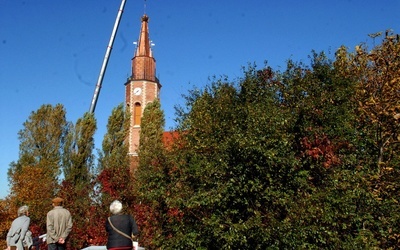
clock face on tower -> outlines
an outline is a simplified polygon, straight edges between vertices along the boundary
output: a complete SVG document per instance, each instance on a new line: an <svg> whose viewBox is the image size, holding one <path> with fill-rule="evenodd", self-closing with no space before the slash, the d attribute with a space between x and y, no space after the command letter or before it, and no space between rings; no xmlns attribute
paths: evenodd
<svg viewBox="0 0 400 250"><path fill-rule="evenodd" d="M134 95L140 95L142 91L141 88L137 87L136 88L135 87L133 91Z"/></svg>

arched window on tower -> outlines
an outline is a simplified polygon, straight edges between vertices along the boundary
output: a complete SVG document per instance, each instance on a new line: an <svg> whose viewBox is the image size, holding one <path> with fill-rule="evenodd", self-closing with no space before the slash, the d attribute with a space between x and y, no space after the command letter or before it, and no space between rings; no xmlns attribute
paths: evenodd
<svg viewBox="0 0 400 250"><path fill-rule="evenodd" d="M134 125L135 125L139 126L141 121L141 112L142 114L141 104L139 103L135 103L134 108Z"/></svg>

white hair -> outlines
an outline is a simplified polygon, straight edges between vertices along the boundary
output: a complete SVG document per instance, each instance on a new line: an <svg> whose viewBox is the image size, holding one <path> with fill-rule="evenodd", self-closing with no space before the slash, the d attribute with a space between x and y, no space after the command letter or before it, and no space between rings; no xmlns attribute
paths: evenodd
<svg viewBox="0 0 400 250"><path fill-rule="evenodd" d="M29 210L28 206L25 205L20 207L19 208L17 212L18 216L27 215L27 213Z"/></svg>
<svg viewBox="0 0 400 250"><path fill-rule="evenodd" d="M112 202L110 206L110 212L113 214L117 214L121 213L122 209L122 203L120 201L116 200Z"/></svg>

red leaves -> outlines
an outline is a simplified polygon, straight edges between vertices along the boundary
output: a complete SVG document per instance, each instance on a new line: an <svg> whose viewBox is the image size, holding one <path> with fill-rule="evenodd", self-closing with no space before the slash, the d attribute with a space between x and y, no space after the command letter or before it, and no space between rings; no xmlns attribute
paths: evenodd
<svg viewBox="0 0 400 250"><path fill-rule="evenodd" d="M106 217L105 215L101 216L98 211L94 211L89 214L94 215L90 217L90 222L87 228L83 228L86 232L85 237L85 242L89 245L93 245L98 246L105 245L107 241L107 234L104 227L105 223ZM91 207L91 210L97 209L99 208Z"/></svg>
<svg viewBox="0 0 400 250"><path fill-rule="evenodd" d="M128 188L129 190L129 185L131 181L132 181L129 173L129 169L126 169L114 167L110 167L101 171L101 172L98 177L98 180L101 184L101 191L108 194L112 197L119 198L123 196L121 192L127 191Z"/></svg>
<svg viewBox="0 0 400 250"><path fill-rule="evenodd" d="M140 240L139 244L142 245L146 245L148 246L152 244L152 241L156 234L157 226L157 215L156 211L149 206L142 203L138 204L134 204L134 217L139 228L140 232Z"/></svg>
<svg viewBox="0 0 400 250"><path fill-rule="evenodd" d="M169 208L168 212L167 213L167 214L169 218L169 222L172 222L174 220L181 221L184 215L184 212L177 208Z"/></svg>
<svg viewBox="0 0 400 250"><path fill-rule="evenodd" d="M112 173L108 169L104 169L100 174L98 177L98 179L102 186L102 191L109 194L111 196L115 196L115 194L116 190L113 188L113 184L111 181Z"/></svg>
<svg viewBox="0 0 400 250"><path fill-rule="evenodd" d="M335 153L335 149L327 135L323 134L324 135L314 135L313 139L306 137L302 137L301 144L303 148L303 156L307 156L316 161L318 160L322 161L323 167L327 169L331 167L340 163L340 159Z"/></svg>

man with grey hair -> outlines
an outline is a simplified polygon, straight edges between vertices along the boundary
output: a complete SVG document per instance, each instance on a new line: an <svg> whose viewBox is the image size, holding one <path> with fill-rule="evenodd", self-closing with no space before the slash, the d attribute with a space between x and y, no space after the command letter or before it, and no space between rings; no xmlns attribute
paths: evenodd
<svg viewBox="0 0 400 250"><path fill-rule="evenodd" d="M24 205L19 208L17 212L18 217L13 221L10 229L7 235L6 242L7 240L7 249L9 250L13 249L22 250L24 249L24 244L23 242L27 234L30 222L29 214L29 210L28 206Z"/></svg>
<svg viewBox="0 0 400 250"><path fill-rule="evenodd" d="M47 213L46 224L47 231L46 236L46 241L48 246L48 250L65 250L66 246L66 240L68 236L72 229L73 224L72 222L72 218L70 213L67 209L63 208L63 204L64 200L61 198L57 197L52 200L53 209Z"/></svg>

